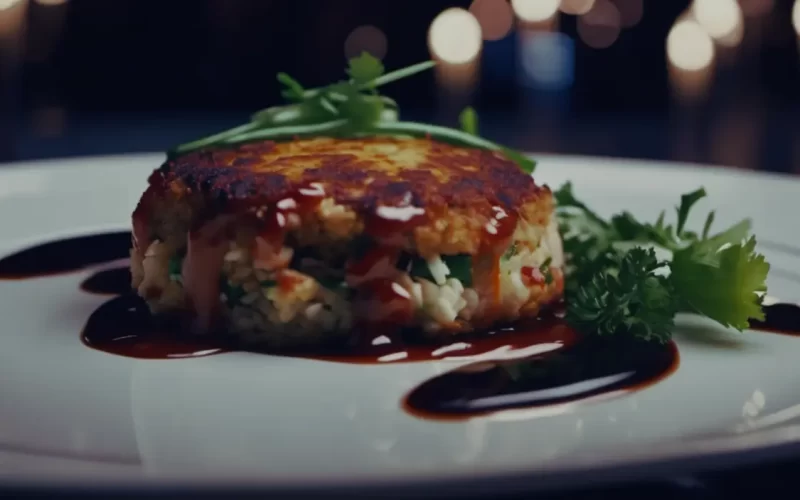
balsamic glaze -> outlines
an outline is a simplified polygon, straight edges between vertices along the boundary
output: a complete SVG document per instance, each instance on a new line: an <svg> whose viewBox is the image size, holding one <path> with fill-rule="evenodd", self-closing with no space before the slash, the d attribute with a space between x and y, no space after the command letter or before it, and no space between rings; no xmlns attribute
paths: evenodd
<svg viewBox="0 0 800 500"><path fill-rule="evenodd" d="M28 248L0 259L0 279L23 279L40 277L77 271L101 264L130 257L129 251L131 244L131 234L128 230L119 232L103 233L57 240Z"/></svg>
<svg viewBox="0 0 800 500"><path fill-rule="evenodd" d="M462 419L502 410L540 407L563 404L600 396L607 396L634 391L655 383L673 373L677 367L679 355L674 343L662 344L629 340L585 339L573 346L553 353L516 360L472 363L428 380L409 393L403 405L411 413L422 418L447 419Z"/></svg>
<svg viewBox="0 0 800 500"><path fill-rule="evenodd" d="M81 339L88 346L101 351L127 357L146 359L161 359L198 357L221 353L227 350L219 339L175 334L179 329L168 320L157 321L151 314L145 302L137 296L128 294L116 297L106 302L92 313L84 329Z"/></svg>
<svg viewBox="0 0 800 500"><path fill-rule="evenodd" d="M791 335L800 335L800 305L789 303L776 303L767 306L763 306L765 317L764 321L751 321L751 328L753 329Z"/></svg>
<svg viewBox="0 0 800 500"><path fill-rule="evenodd" d="M121 295L127 293L131 290L131 275L129 267L118 267L98 271L82 282L80 288L89 293L104 295Z"/></svg>
<svg viewBox="0 0 800 500"><path fill-rule="evenodd" d="M389 336L373 333L370 340L356 345L335 344L309 350L257 350L262 353L354 364L381 364L438 360L443 361L475 361L483 359L511 359L556 351L576 343L578 338L575 332L555 317L548 317L486 332L473 339L464 339L449 343L402 343ZM112 298L92 313L81 336L84 344L99 350L126 357L150 359L163 359L202 356L237 350L250 350L231 343L222 335L204 336L182 334L177 319L167 324L157 323L140 297L129 294ZM353 337L366 338L366 333Z"/></svg>

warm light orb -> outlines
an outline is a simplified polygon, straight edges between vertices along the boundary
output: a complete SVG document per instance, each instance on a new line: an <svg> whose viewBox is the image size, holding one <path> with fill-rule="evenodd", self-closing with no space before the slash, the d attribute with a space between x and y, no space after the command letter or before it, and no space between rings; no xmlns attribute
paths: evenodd
<svg viewBox="0 0 800 500"><path fill-rule="evenodd" d="M553 17L557 12L561 4L561 0L511 0L511 5L518 18L527 22L538 22L545 21Z"/></svg>
<svg viewBox="0 0 800 500"><path fill-rule="evenodd" d="M566 14L575 15L581 15L585 14L591 10L596 0L561 0L560 10Z"/></svg>
<svg viewBox="0 0 800 500"><path fill-rule="evenodd" d="M449 8L440 13L430 25L428 37L429 45L432 54L446 63L461 64L469 62L477 57L480 52L482 44L482 33L480 25L475 16L468 11L460 8Z"/></svg>
<svg viewBox="0 0 800 500"><path fill-rule="evenodd" d="M716 39L721 39L732 36L743 23L743 15L738 3L734 0L695 0L692 9L694 15L697 21L704 30L712 37Z"/></svg>
<svg viewBox="0 0 800 500"><path fill-rule="evenodd" d="M3 10L8 9L12 7L20 1L21 0L0 0L0 10Z"/></svg>
<svg viewBox="0 0 800 500"><path fill-rule="evenodd" d="M482 36L484 40L499 40L507 36L512 30L514 21L512 10L507 0L474 0L470 6L469 10L476 18L481 26Z"/></svg>
<svg viewBox="0 0 800 500"><path fill-rule="evenodd" d="M638 24L642 20L644 9L643 0L616 0L615 4L620 13L621 23L622 27L629 28Z"/></svg>
<svg viewBox="0 0 800 500"><path fill-rule="evenodd" d="M690 20L683 20L675 24L669 32L666 45L667 56L670 62L677 68L689 71L699 71L709 66L714 59L714 44L710 37L697 22Z"/></svg>
<svg viewBox="0 0 800 500"><path fill-rule="evenodd" d="M607 0L598 0L590 11L578 19L577 27L577 31L581 39L589 46L593 48L601 49L609 47L616 41L620 34L621 28L621 18L620 13L616 6Z"/></svg>
<svg viewBox="0 0 800 500"><path fill-rule="evenodd" d="M739 0L740 7L746 17L759 17L769 13L774 7L774 0Z"/></svg>
<svg viewBox="0 0 800 500"><path fill-rule="evenodd" d="M362 52L367 52L380 60L386 55L387 49L387 37L379 28L369 25L364 25L356 28L349 34L345 41L344 48L346 58L348 59L359 56Z"/></svg>

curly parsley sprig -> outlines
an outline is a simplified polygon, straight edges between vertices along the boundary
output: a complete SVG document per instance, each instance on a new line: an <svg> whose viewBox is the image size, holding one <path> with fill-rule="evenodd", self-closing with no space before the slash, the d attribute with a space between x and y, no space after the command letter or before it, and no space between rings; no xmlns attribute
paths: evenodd
<svg viewBox="0 0 800 500"><path fill-rule="evenodd" d="M675 313L684 311L708 317L724 326L742 330L748 328L751 320L763 320L762 300L770 265L755 251L756 239L750 233L751 222L746 219L715 235L710 235L715 213L709 213L700 234L685 229L692 206L707 195L703 188L683 195L676 211L676 225L665 224L665 212L661 213L655 223L641 222L628 212L621 212L605 220L575 197L571 183L567 183L555 192L559 222L567 258L565 295L567 306L567 320L582 332L603 335L626 335L648 340L668 341L671 336ZM658 260L654 249L659 249L670 258Z"/></svg>
<svg viewBox="0 0 800 500"><path fill-rule="evenodd" d="M349 78L323 87L307 89L286 73L278 73L277 78L284 88L281 94L288 104L270 107L252 114L249 122L216 134L177 146L168 153L172 157L203 148L236 144L258 140L288 140L298 137L326 136L343 138L377 136L404 137L427 137L458 145L501 152L528 173L533 172L536 162L519 152L480 137L477 133L477 116L471 108L465 109L460 118L462 130L424 123L400 121L398 104L390 98L379 94L377 88L432 68L436 62L426 61L387 73L379 60L365 52L358 57L350 59L346 72Z"/></svg>

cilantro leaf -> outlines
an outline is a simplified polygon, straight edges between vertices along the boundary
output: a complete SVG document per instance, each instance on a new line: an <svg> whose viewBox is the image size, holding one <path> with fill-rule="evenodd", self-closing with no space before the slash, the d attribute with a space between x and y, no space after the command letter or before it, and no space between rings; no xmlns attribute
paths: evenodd
<svg viewBox="0 0 800 500"><path fill-rule="evenodd" d="M595 269L590 277L568 300L567 321L580 331L604 336L629 335L644 340L656 340L662 342L669 340L674 324L674 317L678 310L678 302L676 294L667 278L655 273L667 264L658 261L652 249L635 248L622 255L608 256L604 266Z"/></svg>
<svg viewBox="0 0 800 500"><path fill-rule="evenodd" d="M651 243L670 249L676 248L678 242L674 235L672 226L664 224L664 213L661 214L655 224L643 223L637 220L633 215L628 212L623 212L612 217L611 224L616 233L613 235L615 239L634 242Z"/></svg>
<svg viewBox="0 0 800 500"><path fill-rule="evenodd" d="M577 199L569 182L554 193L557 204L556 210L567 264L564 269L567 316L581 331L605 334L626 332L635 337L663 339L668 325L664 318L681 310L705 316L725 326L741 330L748 327L750 320L763 320L762 299L769 267L763 256L755 252L755 238L750 235L751 223L746 219L712 236L711 231L715 216L713 211L708 214L700 234L687 230L687 223L692 207L707 194L703 188L684 194L676 209L677 221L675 226L665 223L665 212L661 212L655 223L641 222L628 212L615 213L608 222ZM654 268L653 260L642 258L643 246L651 247L650 253L661 248L669 257ZM668 271L669 278L653 275L650 280L643 278L654 273L656 269ZM663 306L662 314L656 310Z"/></svg>
<svg viewBox="0 0 800 500"><path fill-rule="evenodd" d="M562 210L571 208L580 211L585 217L601 227L607 229L610 225L596 213L590 209L582 202L577 199L574 194L572 183L568 181L553 193L558 210Z"/></svg>
<svg viewBox="0 0 800 500"><path fill-rule="evenodd" d="M746 242L734 244L723 249L717 243L728 244L725 238L698 243L675 253L671 266L671 274L670 279L685 305L691 311L708 317L727 327L732 327L741 331L748 327L751 319L764 321L764 315L761 305L763 294L766 290L765 283L770 267L763 256L755 252L756 238L751 236ZM707 242L715 242L712 246Z"/></svg>
<svg viewBox="0 0 800 500"><path fill-rule="evenodd" d="M698 201L707 195L703 187L698 190L682 195L680 205L677 209L677 225L676 232L678 236L681 236L690 211L693 205Z"/></svg>
<svg viewBox="0 0 800 500"><path fill-rule="evenodd" d="M368 85L373 84L375 80L384 74L384 67L380 60L376 58L364 50L359 57L350 58L347 73L356 85Z"/></svg>

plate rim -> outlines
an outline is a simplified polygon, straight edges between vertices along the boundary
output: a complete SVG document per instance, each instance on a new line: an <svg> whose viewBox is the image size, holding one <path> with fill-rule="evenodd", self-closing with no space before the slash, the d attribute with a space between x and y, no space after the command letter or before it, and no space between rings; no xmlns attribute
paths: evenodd
<svg viewBox="0 0 800 500"><path fill-rule="evenodd" d="M537 169L544 160L556 160L562 162L582 162L612 164L625 168L646 165L662 169L668 168L686 171L732 175L740 177L759 178L794 182L800 184L800 175L784 172L766 171L741 168L730 165L715 164L698 162L615 156L611 155L586 155L565 153L539 152L523 149L523 154L537 162ZM0 162L0 177L10 172L18 173L22 169L27 168L43 171L62 169L65 164L76 168L99 167L106 161L152 160L154 170L167 159L166 153L157 151L145 151L141 152L69 156L65 157L28 159L8 162ZM532 174L536 176L536 169Z"/></svg>
<svg viewBox="0 0 800 500"><path fill-rule="evenodd" d="M210 478L149 478L144 481L124 479L89 486L85 481L0 478L0 490L51 493L69 493L105 494L122 490L130 494L150 495L160 493L217 495L221 497L233 494L276 494L309 498L329 498L347 495L381 495L391 490L393 498L418 498L422 491L428 498L475 498L487 495L507 495L525 493L563 492L612 485L622 485L639 481L672 478L726 468L741 467L800 455L800 423L730 436L659 444L658 455L635 448L609 456L600 453L588 454L573 459L571 464L543 465L530 470L520 469L503 473L482 473L476 469L467 477L462 471L407 479L387 478L327 480L314 480L313 484L301 485L296 482L261 481L256 478L240 477L222 480Z"/></svg>

